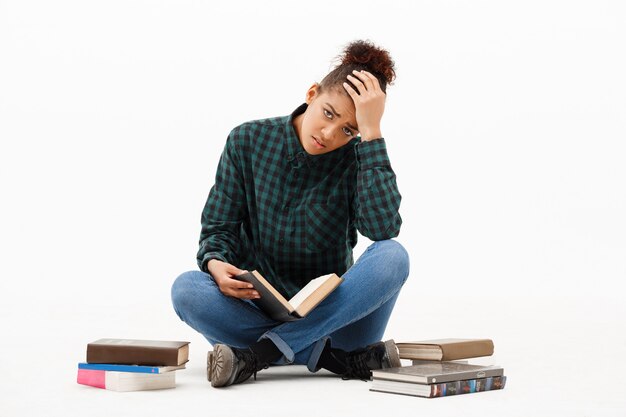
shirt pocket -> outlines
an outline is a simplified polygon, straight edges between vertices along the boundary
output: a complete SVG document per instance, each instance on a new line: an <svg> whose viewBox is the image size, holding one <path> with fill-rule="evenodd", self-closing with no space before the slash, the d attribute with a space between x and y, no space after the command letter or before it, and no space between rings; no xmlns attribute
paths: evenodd
<svg viewBox="0 0 626 417"><path fill-rule="evenodd" d="M314 252L320 252L329 248L346 239L347 229L349 217L348 206L343 201L337 200L330 200L321 202L309 202L305 207L305 229L306 245L308 249Z"/></svg>

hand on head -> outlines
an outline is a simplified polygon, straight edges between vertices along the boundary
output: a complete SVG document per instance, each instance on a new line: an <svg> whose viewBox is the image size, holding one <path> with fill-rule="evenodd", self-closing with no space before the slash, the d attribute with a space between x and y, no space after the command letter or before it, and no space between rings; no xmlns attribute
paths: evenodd
<svg viewBox="0 0 626 417"><path fill-rule="evenodd" d="M356 90L347 82L343 82L343 86L352 99L354 103L356 111L356 120L363 142L382 137L380 128L380 124L384 111L386 95L382 90L379 82L377 78L369 72L364 70L359 71L354 70L352 74L347 74L347 79L355 86Z"/></svg>

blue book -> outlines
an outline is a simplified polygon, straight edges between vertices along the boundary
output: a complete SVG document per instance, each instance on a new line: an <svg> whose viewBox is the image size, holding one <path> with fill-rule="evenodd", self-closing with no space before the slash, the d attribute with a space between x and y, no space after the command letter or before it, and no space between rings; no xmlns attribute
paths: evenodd
<svg viewBox="0 0 626 417"><path fill-rule="evenodd" d="M110 371L125 372L142 373L159 374L185 368L185 365L173 366L153 366L135 365L113 364L89 363L78 363L78 369L95 370Z"/></svg>

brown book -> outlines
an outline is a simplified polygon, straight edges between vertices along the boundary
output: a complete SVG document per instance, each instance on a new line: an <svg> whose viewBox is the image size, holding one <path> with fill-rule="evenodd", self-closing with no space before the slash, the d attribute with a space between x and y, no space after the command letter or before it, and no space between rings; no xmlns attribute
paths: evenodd
<svg viewBox="0 0 626 417"><path fill-rule="evenodd" d="M174 341L135 340L129 339L100 339L87 345L87 363L101 363L158 366L176 366L184 364L188 361L189 349L189 342Z"/></svg>
<svg viewBox="0 0 626 417"><path fill-rule="evenodd" d="M404 359L424 360L447 361L486 356L491 356L494 351L494 345L492 339L462 339L451 338L447 339L442 339L411 342L397 343L400 357Z"/></svg>
<svg viewBox="0 0 626 417"><path fill-rule="evenodd" d="M289 300L279 293L261 274L256 271L251 271L236 276L233 278L243 281L251 283L260 296L260 298L252 300L261 310L271 318L278 321L294 321L304 317L331 293L344 280L335 274L321 276L312 280L295 295Z"/></svg>

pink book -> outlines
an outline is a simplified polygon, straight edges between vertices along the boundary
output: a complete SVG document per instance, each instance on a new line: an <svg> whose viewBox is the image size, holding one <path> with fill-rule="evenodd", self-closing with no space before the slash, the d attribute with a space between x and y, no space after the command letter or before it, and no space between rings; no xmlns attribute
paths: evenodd
<svg viewBox="0 0 626 417"><path fill-rule="evenodd" d="M132 391L149 390L171 388L175 388L175 371L156 374L131 372L108 371L102 370L78 369L77 382L80 384L115 391Z"/></svg>
<svg viewBox="0 0 626 417"><path fill-rule="evenodd" d="M80 384L87 385L99 388L106 389L106 376L105 371L97 370L93 370L79 369L78 371L77 382Z"/></svg>

